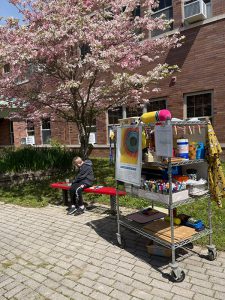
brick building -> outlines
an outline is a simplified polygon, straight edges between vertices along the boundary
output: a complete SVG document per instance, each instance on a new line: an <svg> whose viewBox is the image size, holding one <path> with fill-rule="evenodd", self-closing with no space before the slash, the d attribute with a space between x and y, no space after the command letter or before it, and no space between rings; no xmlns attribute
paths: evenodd
<svg viewBox="0 0 225 300"><path fill-rule="evenodd" d="M142 114L142 112L158 110L164 108L169 109L174 117L180 118L195 117L203 117L207 116L211 118L217 135L222 146L225 147L225 127L223 127L223 123L225 108L225 59L225 0L193 0L189 1L181 0L160 0L160 5L153 15L153 17L163 13L169 18L175 19L168 32L175 32L178 28L185 37L185 41L183 46L177 49L169 51L164 57L165 61L171 64L177 64L181 71L172 78L162 81L159 85L162 90L153 97L149 95L149 103L143 108L137 108L137 111L132 111L125 107L120 107L113 111L106 112L100 116L92 127L92 132L91 141L94 145L93 154L99 156L108 156L109 152L109 142L108 133L111 126L118 123L118 119ZM7 113L0 113L0 146L6 146L12 144L19 146L23 143L35 142L36 145L48 145L50 138L55 140L70 147L79 148L79 135L74 125L63 121L57 121L43 120L38 124L32 124L27 122L17 121L10 122L7 118ZM156 38L164 33L158 31L152 33L151 38Z"/></svg>

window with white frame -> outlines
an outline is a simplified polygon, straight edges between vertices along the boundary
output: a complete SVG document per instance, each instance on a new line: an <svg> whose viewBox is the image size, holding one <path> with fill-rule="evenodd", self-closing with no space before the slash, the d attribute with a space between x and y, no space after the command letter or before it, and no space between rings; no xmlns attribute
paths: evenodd
<svg viewBox="0 0 225 300"><path fill-rule="evenodd" d="M151 101L150 99L146 106L147 110L147 112L157 111L162 109L166 109L167 108L167 104L165 99L152 99Z"/></svg>
<svg viewBox="0 0 225 300"><path fill-rule="evenodd" d="M51 138L51 123L49 118L44 118L46 119L42 119L42 144L50 144Z"/></svg>
<svg viewBox="0 0 225 300"><path fill-rule="evenodd" d="M162 14L165 15L165 19L169 20L173 19L173 11L172 0L159 0L159 6L156 8L154 10L151 14L151 17L154 18L160 17ZM157 29L151 32L151 36L153 37L169 31L173 29L173 23L171 23L169 27L166 29L162 31L162 30Z"/></svg>
<svg viewBox="0 0 225 300"><path fill-rule="evenodd" d="M96 131L97 133L96 126L96 119L93 119L92 124L90 126L86 126L86 128L90 128L90 132L89 141L90 144L94 144L97 143L96 138Z"/></svg>
<svg viewBox="0 0 225 300"><path fill-rule="evenodd" d="M189 94L185 95L186 116L188 118L197 117L201 118L208 117L212 118L212 92L201 92L203 93Z"/></svg>
<svg viewBox="0 0 225 300"><path fill-rule="evenodd" d="M34 130L34 125L33 121L29 120L27 120L27 136L34 136L35 131Z"/></svg>
<svg viewBox="0 0 225 300"><path fill-rule="evenodd" d="M111 109L108 110L108 140L110 135L110 130L112 130L114 126L119 124L119 119L122 119L123 117L123 107L122 106L118 107Z"/></svg>

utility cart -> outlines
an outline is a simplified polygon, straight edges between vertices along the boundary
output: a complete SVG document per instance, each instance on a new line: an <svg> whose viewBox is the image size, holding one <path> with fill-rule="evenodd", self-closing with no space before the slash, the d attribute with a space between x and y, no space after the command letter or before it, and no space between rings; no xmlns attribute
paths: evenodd
<svg viewBox="0 0 225 300"><path fill-rule="evenodd" d="M129 229L147 238L155 243L171 250L171 276L174 282L182 282L185 277L185 272L181 269L176 261L175 253L176 249L186 247L184 246L204 236L209 236L208 255L208 259L212 260L216 259L217 254L215 246L212 243L212 215L211 200L207 184L204 190L195 188L195 192L190 197L190 189L174 192L174 169L178 168L184 174L193 167L198 174L198 178L203 178L207 179L207 172L208 164L206 158L200 155L197 156L193 159L182 159L182 155L178 159L174 158L173 148L174 139L180 139L180 137L184 137L189 140L189 144L206 142L207 121L195 120L184 120L177 121L169 120L158 125L157 124L122 126L117 127L117 147L116 168L117 190L119 182L123 182L129 185L131 194L144 198L149 200L154 208L154 203L158 203L168 209L169 222L166 223L162 218L157 219L144 223L139 223L136 219L121 215L119 207L119 196L116 197L117 221L118 228L117 237L118 244L124 246L124 238L121 233L121 226ZM183 225L174 225L174 212L179 206L192 203L203 198L208 202L208 225L197 232L194 228ZM151 174L151 168L159 168L161 171L166 170L166 174L168 183L168 189L165 193L162 191L155 192L148 189L144 188L142 174L142 170L146 170L144 174L148 176L148 168ZM147 129L155 132L155 138L158 145L158 153L164 154L168 157L161 156L159 160L154 157L149 163L149 161L143 162L142 157L143 131ZM160 126L159 130L155 127ZM157 138L156 134L160 134Z"/></svg>

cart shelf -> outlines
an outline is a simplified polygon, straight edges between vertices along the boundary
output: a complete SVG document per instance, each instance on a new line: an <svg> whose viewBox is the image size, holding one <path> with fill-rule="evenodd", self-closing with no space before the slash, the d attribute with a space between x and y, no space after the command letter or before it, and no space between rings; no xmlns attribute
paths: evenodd
<svg viewBox="0 0 225 300"><path fill-rule="evenodd" d="M123 216L122 215L119 221L120 225L121 225L137 233L166 247L167 248L171 249L171 245L173 245L175 249L178 248L182 247L198 239L208 235L212 233L212 229L206 228L203 230L194 234L189 238L173 243L166 241L157 237L153 234L146 232L148 231L143 230L143 224L140 224L134 221L132 221Z"/></svg>
<svg viewBox="0 0 225 300"><path fill-rule="evenodd" d="M171 166L173 167L174 166L180 166L196 164L203 163L207 161L204 159L197 159L195 160L185 160L178 162L171 162ZM167 163L159 162L145 162L141 165L144 167L148 167L155 166L164 168L168 168L168 163L166 162Z"/></svg>

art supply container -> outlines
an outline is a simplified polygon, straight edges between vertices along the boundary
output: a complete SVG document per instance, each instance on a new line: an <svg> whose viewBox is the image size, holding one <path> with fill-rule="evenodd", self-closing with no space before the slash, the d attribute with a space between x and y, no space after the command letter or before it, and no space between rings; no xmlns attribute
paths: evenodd
<svg viewBox="0 0 225 300"><path fill-rule="evenodd" d="M177 156L185 159L189 159L189 146L188 139L178 139L177 142Z"/></svg>
<svg viewBox="0 0 225 300"><path fill-rule="evenodd" d="M186 171L189 178L189 179L194 180L196 181L197 179L197 170L195 169L187 169Z"/></svg>
<svg viewBox="0 0 225 300"><path fill-rule="evenodd" d="M205 147L203 142L198 142L196 146L196 159L204 159L205 157Z"/></svg>
<svg viewBox="0 0 225 300"><path fill-rule="evenodd" d="M195 142L191 142L189 145L189 159L191 160L195 160L196 158L196 143Z"/></svg>

